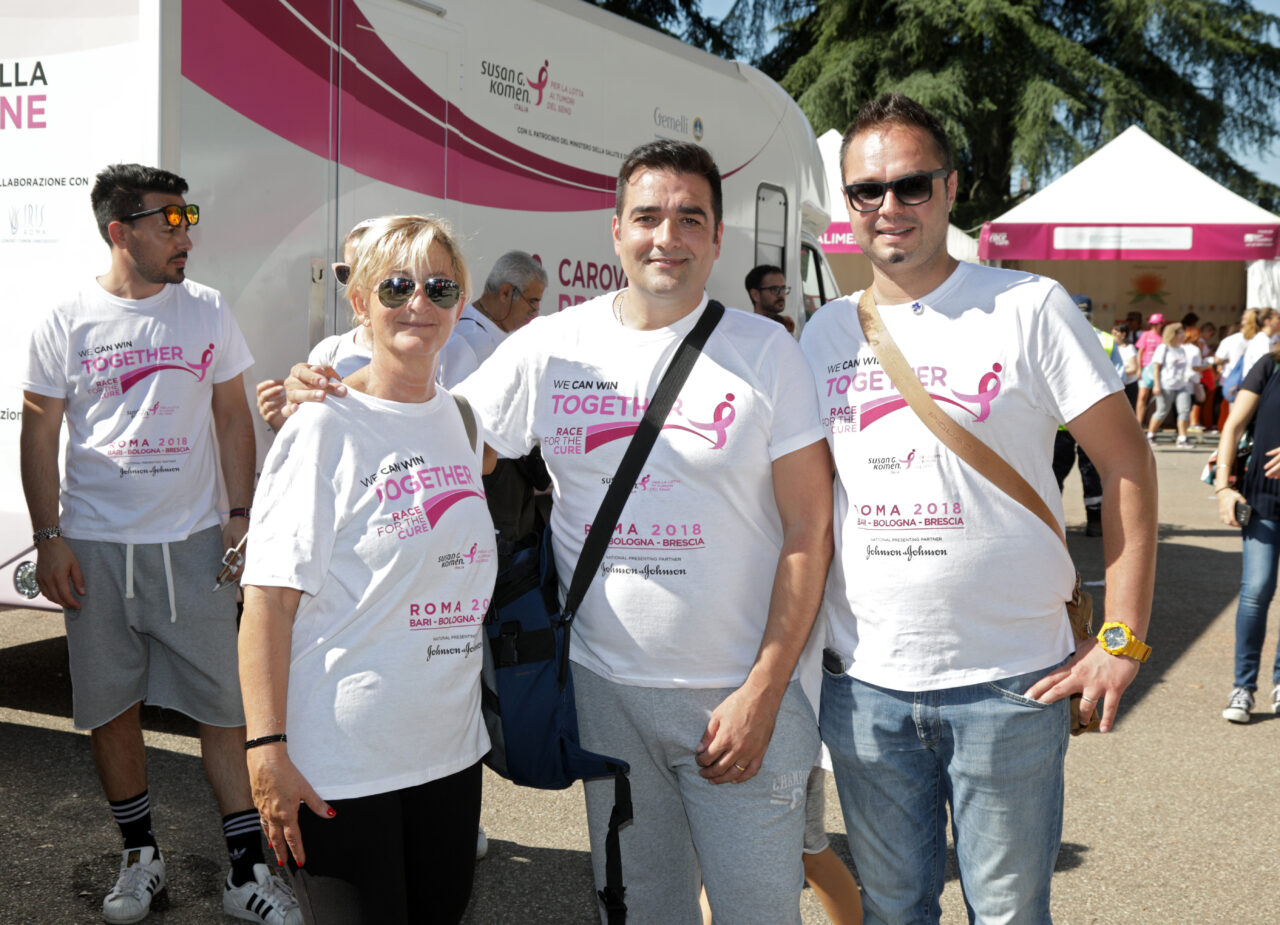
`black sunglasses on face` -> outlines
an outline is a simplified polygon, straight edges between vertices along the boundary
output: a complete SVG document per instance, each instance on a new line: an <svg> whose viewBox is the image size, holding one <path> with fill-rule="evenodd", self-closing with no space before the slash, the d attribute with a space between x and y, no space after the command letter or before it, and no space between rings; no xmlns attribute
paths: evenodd
<svg viewBox="0 0 1280 925"><path fill-rule="evenodd" d="M198 225L200 215L200 206L193 204L182 205L170 204L163 206L138 212L122 217L119 221L131 221L154 214L162 213L167 224L172 227L180 226L184 217L190 226Z"/></svg>
<svg viewBox="0 0 1280 925"><path fill-rule="evenodd" d="M332 267L335 278L338 284L345 286L350 278L351 268L349 264L343 263L334 263Z"/></svg>
<svg viewBox="0 0 1280 925"><path fill-rule="evenodd" d="M758 291L770 293L776 297L789 294L790 290L790 287L785 285L780 285L776 286L766 286L758 287Z"/></svg>
<svg viewBox="0 0 1280 925"><path fill-rule="evenodd" d="M413 298L419 284L413 279L405 277L394 277L383 280L376 288L377 295L384 306L390 309L400 308ZM461 287L455 280L444 278L430 278L422 283L424 294L437 307L443 309L452 309L459 301L461 294Z"/></svg>
<svg viewBox="0 0 1280 925"><path fill-rule="evenodd" d="M951 171L946 168L939 168L929 172L913 173L887 182L871 181L862 181L846 185L843 188L852 208L859 212L871 212L881 207L887 190L892 189L896 199L903 205L919 205L929 201L933 194L933 179L947 177Z"/></svg>

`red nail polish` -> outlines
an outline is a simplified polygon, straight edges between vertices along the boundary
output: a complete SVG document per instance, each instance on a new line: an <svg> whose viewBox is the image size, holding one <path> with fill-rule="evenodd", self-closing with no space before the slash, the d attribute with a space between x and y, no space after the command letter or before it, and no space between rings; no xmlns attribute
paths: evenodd
<svg viewBox="0 0 1280 925"><path fill-rule="evenodd" d="M278 866L281 867L285 866L283 860L277 859Z"/></svg>
<svg viewBox="0 0 1280 925"><path fill-rule="evenodd" d="M332 808L327 809L327 817L332 818L336 816L336 811Z"/></svg>

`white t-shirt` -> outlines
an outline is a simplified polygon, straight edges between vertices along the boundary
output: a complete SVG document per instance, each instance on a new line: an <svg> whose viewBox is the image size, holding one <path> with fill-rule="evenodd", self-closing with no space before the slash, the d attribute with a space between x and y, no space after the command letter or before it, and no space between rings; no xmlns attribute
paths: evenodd
<svg viewBox="0 0 1280 925"><path fill-rule="evenodd" d="M856 294L827 304L806 324L801 343L817 382L822 414L838 472L835 513L836 551L825 596L829 646L851 660L850 674L869 683L904 691L939 689L989 681L1044 668L1063 659L1074 646L1064 607L1075 581L1072 563L1060 539L1044 523L944 448L897 393L860 331ZM1063 503L1050 465L1056 430L1122 386L1092 329L1063 289L1050 280L1024 273L961 264L938 289L910 305L880 306L887 328L924 385L945 412L1002 456L1037 490L1061 523Z"/></svg>
<svg viewBox="0 0 1280 925"><path fill-rule="evenodd" d="M1187 353L1180 347L1174 348L1166 344L1161 344L1154 353L1152 362L1160 367L1160 383L1162 391L1175 392L1186 390L1189 365Z"/></svg>
<svg viewBox="0 0 1280 925"><path fill-rule="evenodd" d="M219 522L220 468L213 436L212 385L233 379L254 363L240 330L220 292L192 281L166 285L157 295L141 300L117 299L92 279L71 299L60 304L38 323L32 336L27 372L21 388L47 397L64 399L69 439L61 488L61 526L69 536L84 540L136 543L176 542Z"/></svg>
<svg viewBox="0 0 1280 925"><path fill-rule="evenodd" d="M1244 353L1244 362L1243 371L1246 376L1256 363L1270 352L1274 347L1276 338L1259 331L1255 336L1247 341Z"/></svg>
<svg viewBox="0 0 1280 925"><path fill-rule="evenodd" d="M1215 353L1217 359L1224 361L1221 370L1223 376L1227 375L1238 361L1242 358L1247 347L1247 343L1242 332L1238 332L1223 339L1220 343Z"/></svg>
<svg viewBox="0 0 1280 925"><path fill-rule="evenodd" d="M311 365L325 365L333 367L341 378L345 378L367 365L371 358L371 347L365 343L364 326L358 326L347 332L328 336L317 343L308 356L307 363Z"/></svg>
<svg viewBox="0 0 1280 925"><path fill-rule="evenodd" d="M456 385L476 370L507 337L507 333L469 302L464 308L449 340L442 352L438 379L449 388Z"/></svg>
<svg viewBox="0 0 1280 925"><path fill-rule="evenodd" d="M1183 343L1182 348L1187 361L1185 386L1186 390L1194 390L1195 385L1200 382L1203 370L1197 371L1195 367L1205 365L1201 347L1197 344Z"/></svg>
<svg viewBox="0 0 1280 925"><path fill-rule="evenodd" d="M381 400L351 389L347 396L304 405L282 427L266 459L257 492L243 584L300 589L303 593L292 631L286 722L290 757L323 799L345 799L392 791L447 776L472 765L489 750L489 741L480 712L481 628L496 576L495 536L482 489L480 453L472 451L453 398L442 388L431 401L415 405Z"/></svg>
<svg viewBox="0 0 1280 925"><path fill-rule="evenodd" d="M624 508L609 547L573 625L571 659L616 682L640 686L705 688L739 686L753 665L766 622L783 533L772 485L772 461L823 439L805 360L794 341L777 322L739 311L726 311L694 366ZM644 332L625 327L614 318L611 293L538 320L514 333L458 390L473 403L490 443L500 455L516 458L540 444L553 484L552 529L562 595L568 587L586 535L623 454L679 342L696 323L707 303L669 327Z"/></svg>
<svg viewBox="0 0 1280 925"><path fill-rule="evenodd" d="M1116 348L1121 360L1121 366L1122 370L1128 364L1130 360L1136 358L1138 353L1137 347L1127 343L1117 343ZM1136 369L1132 374L1125 373L1121 374L1125 385L1137 382L1141 374L1140 370Z"/></svg>

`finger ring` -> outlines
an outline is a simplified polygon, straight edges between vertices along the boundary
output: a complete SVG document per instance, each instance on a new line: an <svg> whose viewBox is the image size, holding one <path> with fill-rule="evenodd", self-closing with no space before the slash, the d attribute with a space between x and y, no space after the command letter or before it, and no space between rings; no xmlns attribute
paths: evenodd
<svg viewBox="0 0 1280 925"><path fill-rule="evenodd" d="M745 772L747 768L735 762L733 766L740 771Z"/></svg>
<svg viewBox="0 0 1280 925"><path fill-rule="evenodd" d="M1082 700L1091 704L1095 704L1099 701L1089 698L1081 694L1081 698Z"/></svg>

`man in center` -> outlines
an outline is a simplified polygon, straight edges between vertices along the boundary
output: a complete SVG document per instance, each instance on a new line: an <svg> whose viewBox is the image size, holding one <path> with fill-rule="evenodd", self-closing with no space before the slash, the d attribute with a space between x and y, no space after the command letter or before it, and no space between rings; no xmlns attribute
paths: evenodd
<svg viewBox="0 0 1280 925"><path fill-rule="evenodd" d="M582 746L629 761L636 820L620 834L630 922L699 925L699 885L705 882L716 923L798 923L805 784L819 746L815 718L795 679L796 664L816 614L831 553L831 467L804 358L783 327L762 317L726 311L692 370L619 520L610 547L574 623L571 650ZM705 286L718 255L723 230L720 175L708 152L691 144L659 140L632 151L619 175L612 241L630 286L545 318L504 340L481 371L456 387L473 404L490 444L503 456L520 457L540 445L555 487L552 523L557 569L567 584L610 479L676 347L709 304ZM604 886L604 839L613 798L612 779L585 784L596 885Z"/></svg>

